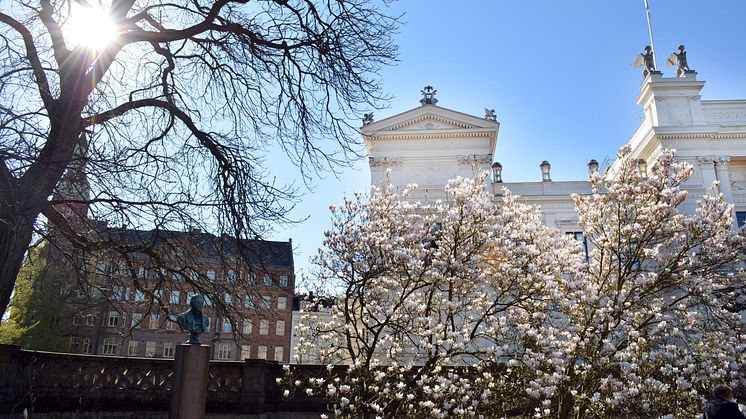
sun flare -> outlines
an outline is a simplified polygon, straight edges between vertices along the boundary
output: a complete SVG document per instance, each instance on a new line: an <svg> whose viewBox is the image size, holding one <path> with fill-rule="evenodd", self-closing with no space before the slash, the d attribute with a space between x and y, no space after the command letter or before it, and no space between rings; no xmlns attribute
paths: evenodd
<svg viewBox="0 0 746 419"><path fill-rule="evenodd" d="M74 2L70 17L64 26L67 33L67 39L70 47L75 48L79 46L85 47L94 50L101 50L110 44L117 35L116 25L111 20L108 10L102 8L81 6Z"/></svg>

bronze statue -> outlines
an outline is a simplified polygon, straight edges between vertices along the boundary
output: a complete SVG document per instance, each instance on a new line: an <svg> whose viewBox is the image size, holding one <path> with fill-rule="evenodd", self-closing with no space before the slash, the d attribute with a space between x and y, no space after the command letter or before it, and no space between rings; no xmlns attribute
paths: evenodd
<svg viewBox="0 0 746 419"><path fill-rule="evenodd" d="M373 118L373 113L365 113L364 116L363 120L362 118L363 125L367 125L372 123L374 121Z"/></svg>
<svg viewBox="0 0 746 419"><path fill-rule="evenodd" d="M484 119L491 121L495 121L497 120L497 116L495 110L496 109L491 109L485 108L485 114Z"/></svg>
<svg viewBox="0 0 746 419"><path fill-rule="evenodd" d="M654 64L652 48L649 45L644 48L645 53L638 54L638 56L632 65L633 68L644 67L643 76L646 77L649 73L657 71Z"/></svg>
<svg viewBox="0 0 746 419"><path fill-rule="evenodd" d="M677 71L676 73L678 77L683 77L686 72L691 70L688 65L686 53L684 44L678 46L678 52L672 52L665 63L665 66L668 67L676 65L677 67Z"/></svg>
<svg viewBox="0 0 746 419"><path fill-rule="evenodd" d="M423 90L421 90L421 94L423 95L423 99L419 100L422 105L432 104L430 105L436 105L438 101L435 97L435 94L438 92L432 86L428 85L429 86L425 86Z"/></svg>
<svg viewBox="0 0 746 419"><path fill-rule="evenodd" d="M190 333L187 343L198 345L202 343L199 340L199 334L210 330L210 319L202 312L205 302L204 298L200 295L194 295L190 300L191 309L181 314L177 315L176 319L182 330L183 331L189 331Z"/></svg>

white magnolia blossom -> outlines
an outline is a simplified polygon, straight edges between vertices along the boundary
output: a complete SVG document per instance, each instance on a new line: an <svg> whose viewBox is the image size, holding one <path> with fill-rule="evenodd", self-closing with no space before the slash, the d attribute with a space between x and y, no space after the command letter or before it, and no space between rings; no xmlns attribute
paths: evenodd
<svg viewBox="0 0 746 419"><path fill-rule="evenodd" d="M286 370L285 385L309 395L323 394L337 417L413 416L426 417L532 415L537 417L636 416L688 416L701 412L702 392L716 384L743 385L746 370L744 328L737 314L727 310L729 299L743 281L744 234L732 231L732 208L719 196L705 196L694 215L681 214L676 208L687 196L679 186L692 173L688 164L677 162L672 151L665 152L647 175L641 175L627 148L620 150L621 169L612 180L592 175L593 195L575 197L581 227L590 244L588 259L576 240L542 224L540 209L523 203L505 189L499 202L485 189L483 177L475 179L456 178L448 183L444 202L420 203L406 199L416 185L398 194L391 188L373 191L369 199L358 194L332 210L333 224L316 259L319 269L318 289L337 298L326 321L302 321L299 327L299 354L312 347L325 365L318 377L296 378L293 368Z"/></svg>

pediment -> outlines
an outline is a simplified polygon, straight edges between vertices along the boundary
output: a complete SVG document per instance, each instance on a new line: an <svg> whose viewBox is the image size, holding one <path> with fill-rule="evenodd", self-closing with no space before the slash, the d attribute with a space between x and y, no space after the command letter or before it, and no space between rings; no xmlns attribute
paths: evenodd
<svg viewBox="0 0 746 419"><path fill-rule="evenodd" d="M474 116L433 105L428 105L416 108L388 118L365 125L361 129L361 133L365 136L386 136L396 134L426 133L430 131L462 132L469 131L496 131L500 125L495 121Z"/></svg>

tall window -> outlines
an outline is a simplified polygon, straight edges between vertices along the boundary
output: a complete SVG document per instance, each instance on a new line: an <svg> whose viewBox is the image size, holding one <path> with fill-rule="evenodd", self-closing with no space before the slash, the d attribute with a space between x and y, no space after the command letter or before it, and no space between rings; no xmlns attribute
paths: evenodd
<svg viewBox="0 0 746 419"><path fill-rule="evenodd" d="M741 228L746 224L746 212L741 211L737 211L736 214L736 218L738 227Z"/></svg>
<svg viewBox="0 0 746 419"><path fill-rule="evenodd" d="M582 249L586 259L586 261L588 261L589 255L589 251L587 238L583 235L583 232L577 231L573 232L566 232L565 234L580 242L581 244Z"/></svg>
<svg viewBox="0 0 746 419"><path fill-rule="evenodd" d="M267 295L263 295L265 296L262 296L262 309L270 309L271 307L271 296Z"/></svg>
<svg viewBox="0 0 746 419"><path fill-rule="evenodd" d="M73 352L77 352L79 348L80 344L80 338L75 336L72 336L70 339L70 351Z"/></svg>
<svg viewBox="0 0 746 419"><path fill-rule="evenodd" d="M208 270L206 274L208 279L212 281L214 281L216 277L216 273L214 270L210 269L211 270Z"/></svg>
<svg viewBox="0 0 746 419"><path fill-rule="evenodd" d="M117 355L118 351L118 338L114 337L107 337L103 339L102 352L103 355Z"/></svg>
<svg viewBox="0 0 746 419"><path fill-rule="evenodd" d="M263 279L263 284L266 286L271 286L272 284L272 280L269 274L264 274Z"/></svg>
<svg viewBox="0 0 746 419"><path fill-rule="evenodd" d="M241 345L241 354L240 358L241 360L248 359L250 358L251 346L249 345Z"/></svg>
<svg viewBox="0 0 746 419"><path fill-rule="evenodd" d="M149 329L158 329L160 321L160 314L155 313L150 315L149 324Z"/></svg>
<svg viewBox="0 0 746 419"><path fill-rule="evenodd" d="M138 313L134 312L132 313L131 326L132 328L136 328L139 327L142 322L143 317L143 313Z"/></svg>
<svg viewBox="0 0 746 419"><path fill-rule="evenodd" d="M277 309L280 310L286 310L287 306L287 297L279 296L277 299Z"/></svg>
<svg viewBox="0 0 746 419"><path fill-rule="evenodd" d="M97 319L96 315L92 314L88 314L84 316L85 320L85 325L88 326L95 326L96 324Z"/></svg>
<svg viewBox="0 0 746 419"><path fill-rule="evenodd" d="M284 347L280 346L278 346L274 348L274 359L275 361L282 362L284 357Z"/></svg>
<svg viewBox="0 0 746 419"><path fill-rule="evenodd" d="M225 304L229 306L232 305L233 301L233 298L231 294L227 293L225 293L224 296L224 300Z"/></svg>
<svg viewBox="0 0 746 419"><path fill-rule="evenodd" d="M166 329L170 331L175 330L175 328L176 322L171 320L167 318L165 323Z"/></svg>
<svg viewBox="0 0 746 419"><path fill-rule="evenodd" d="M83 338L82 341L81 353L86 354L92 354L93 352L93 348L92 339L90 338Z"/></svg>
<svg viewBox="0 0 746 419"><path fill-rule="evenodd" d="M276 335L279 336L284 336L285 334L285 321L281 320L278 320L276 323Z"/></svg>
<svg viewBox="0 0 746 419"><path fill-rule="evenodd" d="M180 304L180 291L176 290L172 291L171 290L169 302L171 304Z"/></svg>
<svg viewBox="0 0 746 419"><path fill-rule="evenodd" d="M126 288L121 286L114 286L113 291L113 299L116 301L126 301Z"/></svg>
<svg viewBox="0 0 746 419"><path fill-rule="evenodd" d="M73 315L72 324L74 326L76 326L81 324L82 320L82 316L80 313L76 313Z"/></svg>
<svg viewBox="0 0 746 419"><path fill-rule="evenodd" d="M220 343L218 344L217 345L217 359L224 360L231 360L232 358L232 346L234 345L227 343Z"/></svg>
<svg viewBox="0 0 746 419"><path fill-rule="evenodd" d="M257 358L259 359L266 360L267 358L267 346L258 346L258 351Z"/></svg>
<svg viewBox="0 0 746 419"><path fill-rule="evenodd" d="M135 340L131 340L128 344L128 348L127 355L130 356L138 356L139 342Z"/></svg>
<svg viewBox="0 0 746 419"><path fill-rule="evenodd" d="M232 325L229 319L227 318L223 318L223 324L222 331L226 333L231 333L232 331Z"/></svg>
<svg viewBox="0 0 746 419"><path fill-rule="evenodd" d="M181 282L183 280L183 276L181 273L177 272L173 272L172 275L173 281L177 282Z"/></svg>
<svg viewBox="0 0 746 419"><path fill-rule="evenodd" d="M248 294L245 298L244 303L245 308L253 309L255 307L254 298L253 296L249 295Z"/></svg>
<svg viewBox="0 0 746 419"><path fill-rule="evenodd" d="M146 344L145 356L148 357L155 357L156 349L156 342L154 341L147 341Z"/></svg>
<svg viewBox="0 0 746 419"><path fill-rule="evenodd" d="M117 327L119 324L119 313L116 311L110 311L109 314L107 325L110 327Z"/></svg>
<svg viewBox="0 0 746 419"><path fill-rule="evenodd" d="M249 319L247 319L243 321L243 325L242 332L244 335L248 335L252 333L253 325L253 321Z"/></svg>
<svg viewBox="0 0 746 419"><path fill-rule="evenodd" d="M175 343L173 342L164 342L163 353L163 357L166 358L173 358L174 356Z"/></svg>
<svg viewBox="0 0 746 419"><path fill-rule="evenodd" d="M288 276L286 275L281 275L279 281L279 285L282 287L287 287L289 282L288 280Z"/></svg>
<svg viewBox="0 0 746 419"><path fill-rule="evenodd" d="M260 327L259 334L262 335L268 335L269 324L268 320L260 320Z"/></svg>
<svg viewBox="0 0 746 419"><path fill-rule="evenodd" d="M249 285L255 285L256 283L256 274L252 273L250 273L249 278Z"/></svg>
<svg viewBox="0 0 746 419"><path fill-rule="evenodd" d="M140 290L136 290L135 293L135 297L134 301L137 302L144 302L145 298L144 292Z"/></svg>
<svg viewBox="0 0 746 419"><path fill-rule="evenodd" d="M147 278L149 273L147 268L145 267L140 267L138 271L138 277L143 278Z"/></svg>

